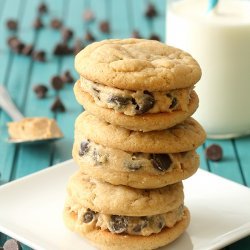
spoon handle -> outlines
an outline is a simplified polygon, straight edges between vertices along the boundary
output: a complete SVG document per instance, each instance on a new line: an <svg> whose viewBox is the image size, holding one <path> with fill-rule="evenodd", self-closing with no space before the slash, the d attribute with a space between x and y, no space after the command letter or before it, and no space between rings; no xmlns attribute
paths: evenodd
<svg viewBox="0 0 250 250"><path fill-rule="evenodd" d="M13 120L14 121L18 121L22 119L24 117L13 102L6 88L2 85L0 85L0 108L2 108Z"/></svg>

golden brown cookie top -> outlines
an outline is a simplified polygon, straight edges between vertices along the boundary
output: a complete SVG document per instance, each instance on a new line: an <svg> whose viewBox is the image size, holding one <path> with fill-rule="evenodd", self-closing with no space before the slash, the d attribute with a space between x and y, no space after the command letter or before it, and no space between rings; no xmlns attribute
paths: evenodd
<svg viewBox="0 0 250 250"><path fill-rule="evenodd" d="M204 142L206 138L206 134L200 124L192 118L187 118L184 122L165 130L145 132L133 131L117 126L108 123L103 120L101 120L85 111L76 119L75 128L75 138L83 138L88 139L104 146L105 146L131 152L158 153L156 154L165 153L174 153L194 150Z"/></svg>
<svg viewBox="0 0 250 250"><path fill-rule="evenodd" d="M92 81L113 87L122 89L135 90L162 91L180 88L185 88L193 85L201 78L201 70L199 65L191 55L179 49L169 46L157 41L141 39L135 39L131 38L122 40L116 39L105 40L93 43L77 54L75 61L75 67L79 74Z"/></svg>
<svg viewBox="0 0 250 250"><path fill-rule="evenodd" d="M156 189L149 190L137 189L121 185L115 186L108 183L99 181L91 178L79 171L72 176L69 181L67 190L72 199L84 207L89 208L94 211L106 214L111 214L131 216L145 216L165 213L173 210L177 208L182 204L184 199L183 186L181 182Z"/></svg>

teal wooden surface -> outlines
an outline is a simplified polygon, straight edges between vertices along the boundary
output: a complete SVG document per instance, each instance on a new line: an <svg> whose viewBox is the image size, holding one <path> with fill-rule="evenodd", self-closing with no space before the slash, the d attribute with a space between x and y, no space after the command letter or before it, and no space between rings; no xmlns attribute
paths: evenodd
<svg viewBox="0 0 250 250"><path fill-rule="evenodd" d="M147 38L152 34L160 35L161 40L165 41L165 32L166 0L153 0L159 15L152 20L146 19L144 15L147 5L151 1L143 0L55 0L46 2L50 12L42 17L46 27L35 32L32 27L32 23L37 15L36 9L41 0L0 0L0 83L7 87L20 110L27 116L40 116L55 117L65 136L62 140L48 145L26 146L18 146L10 145L5 142L7 136L6 123L11 119L0 109L0 183L7 182L40 170L71 158L71 151L73 139L74 120L82 110L75 100L72 89L73 85L67 84L63 90L57 92L50 89L47 98L38 101L31 88L39 82L50 86L50 78L69 69L77 80L78 75L74 70L74 56L54 57L53 52L55 44L60 41L61 35L59 31L52 30L49 26L51 18L56 17L62 19L65 26L74 29L75 38L83 39L85 33L89 29L97 40L108 38L121 38L130 37L134 29L139 31L142 37ZM201 168L244 185L250 186L250 137L231 140L207 140L205 144L198 149L201 161ZM46 50L48 59L46 63L35 62L30 58L12 53L6 44L7 39L12 33L5 29L5 21L11 18L18 19L20 28L16 33L25 43L33 43L37 49ZM212 162L207 160L204 153L205 148L213 143L219 144L223 148L224 156L221 162ZM54 113L49 110L55 96L60 96L67 109L65 113ZM246 238L227 247L228 250L241 250L250 249L250 237ZM84 22L82 17L84 8L93 10L95 17L94 22ZM100 21L110 21L111 34L100 33L99 26ZM0 246L5 242L6 236L0 234ZM29 248L24 246L24 250Z"/></svg>

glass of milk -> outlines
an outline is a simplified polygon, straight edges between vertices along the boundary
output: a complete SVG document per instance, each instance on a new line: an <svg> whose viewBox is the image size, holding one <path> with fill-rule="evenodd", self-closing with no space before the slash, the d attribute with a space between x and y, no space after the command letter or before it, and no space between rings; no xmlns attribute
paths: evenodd
<svg viewBox="0 0 250 250"><path fill-rule="evenodd" d="M202 69L202 78L195 88L200 98L200 105L194 116L205 128L209 138L232 138L250 134L250 0L220 0L218 4L214 10L207 12L208 0L183 0L181 1L174 1L168 6L167 15L166 35L168 44L182 49L190 53L199 63Z"/></svg>

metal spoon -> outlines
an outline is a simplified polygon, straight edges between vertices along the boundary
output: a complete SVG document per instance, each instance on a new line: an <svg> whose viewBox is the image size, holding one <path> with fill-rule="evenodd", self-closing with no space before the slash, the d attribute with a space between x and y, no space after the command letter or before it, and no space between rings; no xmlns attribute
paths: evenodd
<svg viewBox="0 0 250 250"><path fill-rule="evenodd" d="M0 108L1 108L11 117L13 121L19 121L25 117L21 114L21 113L17 108L11 98L6 88L2 85L0 85ZM12 139L10 137L7 141L8 143L21 144L38 144L51 142L63 138L63 136L61 137L54 137L43 139L26 140L18 139Z"/></svg>

